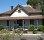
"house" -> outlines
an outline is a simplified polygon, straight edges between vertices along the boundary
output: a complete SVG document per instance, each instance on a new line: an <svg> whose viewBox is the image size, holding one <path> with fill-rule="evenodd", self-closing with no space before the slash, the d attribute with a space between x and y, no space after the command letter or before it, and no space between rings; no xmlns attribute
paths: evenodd
<svg viewBox="0 0 44 40"><path fill-rule="evenodd" d="M44 25L44 16L42 14L41 10L34 9L33 7L29 5L25 6L22 6L18 4L14 9L12 5L11 8L12 9L8 11L0 14L0 25L9 26L7 27L16 28L19 26L26 27L27 29L29 25L32 24L36 27L38 27L40 25Z"/></svg>

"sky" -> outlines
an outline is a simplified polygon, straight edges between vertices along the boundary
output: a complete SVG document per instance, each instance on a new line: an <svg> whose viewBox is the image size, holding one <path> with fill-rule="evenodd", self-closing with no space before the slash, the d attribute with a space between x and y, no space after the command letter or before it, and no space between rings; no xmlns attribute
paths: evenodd
<svg viewBox="0 0 44 40"><path fill-rule="evenodd" d="M0 0L0 13L7 12L5 11L11 10L11 6L14 6L14 9L18 4L25 5L26 5L26 1L28 0Z"/></svg>

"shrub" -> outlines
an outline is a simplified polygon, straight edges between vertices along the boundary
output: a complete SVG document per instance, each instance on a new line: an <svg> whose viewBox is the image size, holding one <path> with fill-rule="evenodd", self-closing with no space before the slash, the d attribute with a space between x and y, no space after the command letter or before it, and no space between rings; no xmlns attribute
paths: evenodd
<svg viewBox="0 0 44 40"><path fill-rule="evenodd" d="M15 39L15 35L13 34L6 34L1 36L1 40L14 40Z"/></svg>
<svg viewBox="0 0 44 40"><path fill-rule="evenodd" d="M9 35L7 34L1 37L3 38L1 39L5 40L9 40Z"/></svg>
<svg viewBox="0 0 44 40"><path fill-rule="evenodd" d="M43 32L44 34L44 30L42 30Z"/></svg>
<svg viewBox="0 0 44 40"><path fill-rule="evenodd" d="M27 30L23 30L23 33L27 33Z"/></svg>
<svg viewBox="0 0 44 40"><path fill-rule="evenodd" d="M33 34L36 34L37 32L37 30L35 28L33 31Z"/></svg>
<svg viewBox="0 0 44 40"><path fill-rule="evenodd" d="M2 33L9 33L11 31L6 30L8 29L4 29L0 31Z"/></svg>
<svg viewBox="0 0 44 40"><path fill-rule="evenodd" d="M0 30L4 29L4 26L2 25L0 25Z"/></svg>
<svg viewBox="0 0 44 40"><path fill-rule="evenodd" d="M19 28L18 30L23 31L23 28Z"/></svg>
<svg viewBox="0 0 44 40"><path fill-rule="evenodd" d="M44 25L42 30L43 32L44 34Z"/></svg>
<svg viewBox="0 0 44 40"><path fill-rule="evenodd" d="M33 31L35 29L34 25L29 25L28 30Z"/></svg>
<svg viewBox="0 0 44 40"><path fill-rule="evenodd" d="M19 30L15 30L15 33L21 33L21 31Z"/></svg>
<svg viewBox="0 0 44 40"><path fill-rule="evenodd" d="M43 30L43 26L41 25L39 25L38 30L38 31L42 31Z"/></svg>

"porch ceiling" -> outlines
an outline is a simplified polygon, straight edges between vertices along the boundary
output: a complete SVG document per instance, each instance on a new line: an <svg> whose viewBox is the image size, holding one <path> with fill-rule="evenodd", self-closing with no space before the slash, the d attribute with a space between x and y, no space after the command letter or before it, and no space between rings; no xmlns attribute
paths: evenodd
<svg viewBox="0 0 44 40"><path fill-rule="evenodd" d="M15 20L26 19L44 19L44 16L38 16L34 15L36 16L32 16L24 17L0 17L0 20Z"/></svg>

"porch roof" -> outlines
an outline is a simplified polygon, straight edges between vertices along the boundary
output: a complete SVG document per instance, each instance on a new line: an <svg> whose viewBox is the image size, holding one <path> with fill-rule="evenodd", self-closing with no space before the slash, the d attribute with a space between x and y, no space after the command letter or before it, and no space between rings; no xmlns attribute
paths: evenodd
<svg viewBox="0 0 44 40"><path fill-rule="evenodd" d="M38 15L36 15L34 16L23 17L0 17L0 20L15 20L26 19L44 19L44 16L40 15L42 16Z"/></svg>

